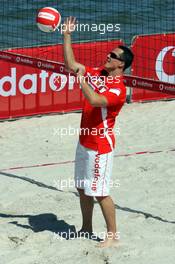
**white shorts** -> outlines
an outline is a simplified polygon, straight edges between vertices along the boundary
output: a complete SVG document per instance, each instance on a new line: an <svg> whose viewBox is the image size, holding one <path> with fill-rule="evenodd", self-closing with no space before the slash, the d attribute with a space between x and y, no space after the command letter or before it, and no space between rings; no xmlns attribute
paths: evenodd
<svg viewBox="0 0 175 264"><path fill-rule="evenodd" d="M89 196L108 196L109 194L110 185L113 160L113 151L110 152L105 154L98 154L98 152L88 148L86 148L79 143L78 143L76 151L75 166L75 186L80 189L84 189L85 194Z"/></svg>

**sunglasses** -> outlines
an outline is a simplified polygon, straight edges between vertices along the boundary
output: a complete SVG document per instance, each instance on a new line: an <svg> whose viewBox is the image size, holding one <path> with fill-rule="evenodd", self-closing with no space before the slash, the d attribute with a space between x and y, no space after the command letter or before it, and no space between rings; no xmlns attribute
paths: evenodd
<svg viewBox="0 0 175 264"><path fill-rule="evenodd" d="M111 58L116 59L122 61L124 60L119 56L121 55L118 55L112 52L109 53Z"/></svg>

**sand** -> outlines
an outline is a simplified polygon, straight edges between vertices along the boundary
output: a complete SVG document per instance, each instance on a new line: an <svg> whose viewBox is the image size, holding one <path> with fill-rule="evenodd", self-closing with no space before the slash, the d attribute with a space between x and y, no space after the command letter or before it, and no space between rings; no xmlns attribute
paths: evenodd
<svg viewBox="0 0 175 264"><path fill-rule="evenodd" d="M155 264L170 264L174 263L175 253L175 166L175 148L174 144L175 134L175 101L140 104L133 104L125 105L117 121L118 135L113 168L113 180L115 184L110 190L116 206L117 221L121 239L121 245L117 248L99 249L95 247L97 241L80 238L67 240L59 235L64 231L79 229L81 225L81 218L78 194L73 186L74 158L75 150L79 134L60 136L60 128L78 129L81 115L77 113L61 115L54 115L17 120L12 122L0 122L0 178L1 182L0 187L1 196L0 203L0 264L34 264L85 263L108 264L112 263ZM105 224L99 206L95 203L93 223L95 233L100 234L105 231Z"/></svg>

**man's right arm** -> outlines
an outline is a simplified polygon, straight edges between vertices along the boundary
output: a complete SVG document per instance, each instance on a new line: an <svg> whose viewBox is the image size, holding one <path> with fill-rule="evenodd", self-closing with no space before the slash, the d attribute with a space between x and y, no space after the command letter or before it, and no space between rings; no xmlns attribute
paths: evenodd
<svg viewBox="0 0 175 264"><path fill-rule="evenodd" d="M71 17L69 19L68 17L64 23L64 28L63 32L64 36L64 59L65 65L67 69L72 71L75 73L76 73L81 69L82 72L85 72L85 66L77 62L76 62L73 51L71 43L71 32L73 32L75 28L75 25L76 19Z"/></svg>

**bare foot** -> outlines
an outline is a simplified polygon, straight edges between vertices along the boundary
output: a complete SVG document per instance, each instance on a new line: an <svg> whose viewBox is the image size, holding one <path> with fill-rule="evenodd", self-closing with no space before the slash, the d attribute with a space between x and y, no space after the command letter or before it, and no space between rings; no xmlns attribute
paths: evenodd
<svg viewBox="0 0 175 264"><path fill-rule="evenodd" d="M93 234L90 230L80 229L80 230L76 232L72 232L70 236L69 235L69 239L82 238L80 237L86 238L90 238L92 235Z"/></svg>
<svg viewBox="0 0 175 264"><path fill-rule="evenodd" d="M105 248L114 247L118 247L119 245L119 240L117 239L113 239L115 238L111 239L107 238L105 240L97 244L97 247L100 248Z"/></svg>
<svg viewBox="0 0 175 264"><path fill-rule="evenodd" d="M77 233L77 237L79 237L90 238L93 234L92 230L86 229L80 229Z"/></svg>

